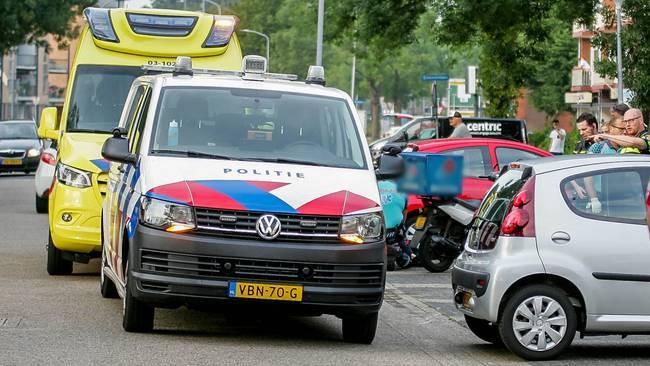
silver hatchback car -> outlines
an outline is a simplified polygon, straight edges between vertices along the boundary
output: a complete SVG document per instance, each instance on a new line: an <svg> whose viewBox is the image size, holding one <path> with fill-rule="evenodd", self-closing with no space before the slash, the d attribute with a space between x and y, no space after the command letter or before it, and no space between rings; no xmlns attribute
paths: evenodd
<svg viewBox="0 0 650 366"><path fill-rule="evenodd" d="M513 163L495 183L484 199L471 226L464 253L457 259L452 274L455 304L464 315L469 328L481 339L494 343L502 343L515 354L530 360L553 359L570 345L577 330L583 334L650 334L650 238L646 218L646 190L650 177L650 156L601 156L565 157Z"/></svg>

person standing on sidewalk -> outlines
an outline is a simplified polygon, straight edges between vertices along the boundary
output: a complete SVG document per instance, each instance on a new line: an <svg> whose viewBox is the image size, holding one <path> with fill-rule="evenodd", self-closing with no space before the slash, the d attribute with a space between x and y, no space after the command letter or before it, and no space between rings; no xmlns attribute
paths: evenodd
<svg viewBox="0 0 650 366"><path fill-rule="evenodd" d="M559 121L555 118L552 123L553 127L552 131L550 132L549 137L551 140L549 151L554 155L563 155L565 146L566 138L566 131L559 127Z"/></svg>
<svg viewBox="0 0 650 366"><path fill-rule="evenodd" d="M598 123L596 118L593 114L589 113L582 113L578 118L576 122L576 126L580 134L581 139L576 146L574 150L574 154L587 154L590 148L593 143L593 136L598 133Z"/></svg>

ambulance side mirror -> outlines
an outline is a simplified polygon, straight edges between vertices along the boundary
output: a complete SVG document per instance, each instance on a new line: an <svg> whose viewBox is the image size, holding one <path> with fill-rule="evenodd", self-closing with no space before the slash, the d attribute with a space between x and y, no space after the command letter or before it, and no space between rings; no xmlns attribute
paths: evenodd
<svg viewBox="0 0 650 366"><path fill-rule="evenodd" d="M41 139L47 139L55 141L59 140L59 134L57 116L58 112L56 107L47 107L42 110L40 120L39 126L37 131L38 135Z"/></svg>
<svg viewBox="0 0 650 366"><path fill-rule="evenodd" d="M102 148L102 156L107 160L115 162L130 164L135 164L137 161L137 156L129 151L129 146L128 139L122 137L122 132L117 129L114 132L114 136L106 140Z"/></svg>

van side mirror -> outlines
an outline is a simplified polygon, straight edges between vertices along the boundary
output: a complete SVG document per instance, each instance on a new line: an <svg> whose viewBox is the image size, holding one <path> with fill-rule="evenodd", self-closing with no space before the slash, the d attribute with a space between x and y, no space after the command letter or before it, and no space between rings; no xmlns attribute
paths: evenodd
<svg viewBox="0 0 650 366"><path fill-rule="evenodd" d="M117 128L114 132L114 136L106 140L103 145L101 154L105 159L110 161L129 164L133 164L137 163L137 155L130 153L128 143L128 139L121 137L120 132Z"/></svg>
<svg viewBox="0 0 650 366"><path fill-rule="evenodd" d="M38 136L42 139L47 139L51 140L58 141L60 132L58 129L58 124L57 117L58 113L56 107L47 107L42 110L38 131Z"/></svg>
<svg viewBox="0 0 650 366"><path fill-rule="evenodd" d="M403 175L404 171L404 162L401 156L397 154L382 154L378 160L378 167L375 172L376 178L379 180L394 179L398 178Z"/></svg>

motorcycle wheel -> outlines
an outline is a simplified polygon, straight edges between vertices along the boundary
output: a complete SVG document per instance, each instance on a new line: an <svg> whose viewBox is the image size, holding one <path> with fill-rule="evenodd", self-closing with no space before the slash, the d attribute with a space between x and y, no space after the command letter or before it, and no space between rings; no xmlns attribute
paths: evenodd
<svg viewBox="0 0 650 366"><path fill-rule="evenodd" d="M428 237L425 242L420 245L420 250L418 254L420 261L425 268L429 271L433 273L438 273L443 272L450 268L455 258L440 255L436 250L431 241Z"/></svg>

